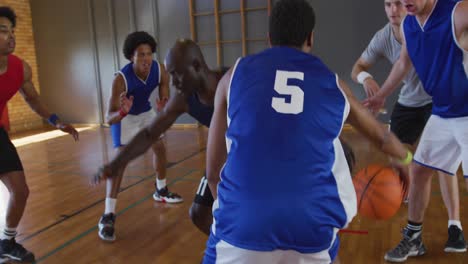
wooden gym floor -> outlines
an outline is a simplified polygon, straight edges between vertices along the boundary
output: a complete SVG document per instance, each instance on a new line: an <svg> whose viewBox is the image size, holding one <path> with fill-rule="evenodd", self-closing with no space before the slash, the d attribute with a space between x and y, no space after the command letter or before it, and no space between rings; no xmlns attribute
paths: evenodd
<svg viewBox="0 0 468 264"><path fill-rule="evenodd" d="M105 128L94 127L80 132L80 141L76 144L68 135L34 143L15 141L24 166L28 183L31 191L26 211L20 225L17 240L36 255L37 263L165 263L200 263L207 238L193 226L187 214L200 179L204 174L207 130L201 128L173 129L168 132L165 139L168 153L168 180L170 190L181 194L185 200L183 204L173 205L157 203L152 198L154 187L154 175L151 156L147 154L131 163L126 172L118 199L116 229L117 240L113 243L105 243L97 237L97 223L104 209L105 183L93 188L88 185L88 177L96 172L97 168L109 159L113 154L109 130ZM383 259L384 252L397 244L401 237L400 230L406 223L406 207L404 204L397 215L389 221L379 222L364 219L358 215L349 228L357 233L341 233L340 264L386 263ZM427 255L411 259L406 263L468 263L468 253L444 253L443 248L447 238L447 214L441 198L437 180L434 176L431 202L424 225L424 241L428 250ZM353 130L344 130L344 137L353 146L357 159L356 171L368 164L376 162L386 162L386 158ZM468 229L468 192L459 176L461 213L462 224ZM4 226L4 215L8 194L4 186L0 184L0 226Z"/></svg>

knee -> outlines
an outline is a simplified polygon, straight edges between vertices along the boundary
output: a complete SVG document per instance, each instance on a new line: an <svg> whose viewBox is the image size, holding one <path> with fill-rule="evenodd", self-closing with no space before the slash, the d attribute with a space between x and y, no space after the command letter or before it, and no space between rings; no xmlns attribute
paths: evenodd
<svg viewBox="0 0 468 264"><path fill-rule="evenodd" d="M424 166L414 163L412 163L410 168L411 174L411 178L412 182L417 183L423 184L424 183L430 182L432 179L433 170Z"/></svg>

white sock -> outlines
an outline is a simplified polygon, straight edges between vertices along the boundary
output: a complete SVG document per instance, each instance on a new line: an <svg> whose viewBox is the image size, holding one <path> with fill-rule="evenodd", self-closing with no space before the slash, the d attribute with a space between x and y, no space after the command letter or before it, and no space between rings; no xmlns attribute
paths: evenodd
<svg viewBox="0 0 468 264"><path fill-rule="evenodd" d="M16 228L11 228L5 227L3 231L0 235L0 239L4 240L5 239L11 240L12 239L16 237L17 233Z"/></svg>
<svg viewBox="0 0 468 264"><path fill-rule="evenodd" d="M105 203L105 214L111 213L115 214L116 206L117 199L110 198L106 198Z"/></svg>
<svg viewBox="0 0 468 264"><path fill-rule="evenodd" d="M448 227L452 226L450 225L454 225L456 226L462 230L461 222L458 220L449 220L448 223Z"/></svg>
<svg viewBox="0 0 468 264"><path fill-rule="evenodd" d="M163 179L161 180L157 178L156 181L157 189L160 190L164 188L165 186L166 188L166 179Z"/></svg>

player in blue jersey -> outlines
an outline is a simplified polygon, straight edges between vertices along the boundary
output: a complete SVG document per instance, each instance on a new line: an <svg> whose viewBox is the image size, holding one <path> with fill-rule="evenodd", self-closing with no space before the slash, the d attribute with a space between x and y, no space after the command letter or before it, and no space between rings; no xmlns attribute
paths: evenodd
<svg viewBox="0 0 468 264"><path fill-rule="evenodd" d="M383 151L406 164L410 163L412 155L394 135L380 124L355 98L348 87L316 57L308 53L313 49L314 10L306 0L280 0L275 5L270 16L269 37L272 47L260 53L239 59L236 64L220 81L215 98L215 110L209 132L207 156L207 176L215 201L213 208L214 219L203 263L325 263L329 264L335 259L339 246L338 231L348 225L356 214L356 196L339 137L345 122L348 122L365 135Z"/></svg>
<svg viewBox="0 0 468 264"><path fill-rule="evenodd" d="M367 71L381 58L385 58L393 64L399 59L401 49L402 35L400 31L401 23L406 15L406 9L401 0L385 0L385 9L389 22L380 30L376 33L365 50L355 64L352 71L352 78L363 85L367 95L371 96L378 91L378 84ZM403 81L404 84L399 93L398 101L395 104L391 117L390 124L390 128L401 141L412 151L416 148L418 141L427 122L431 115L432 109L432 99L425 91L413 67ZM457 178L438 170L440 187L444 203L448 212L448 226L455 225L461 229L459 191ZM450 239L446 244L446 250L459 249L460 245L464 248L463 243L453 243Z"/></svg>
<svg viewBox="0 0 468 264"><path fill-rule="evenodd" d="M455 176L461 162L467 185L468 185L468 138L466 133L468 126L468 2L451 0L402 0L409 14L402 23L403 44L400 57L393 67L389 76L379 91L365 102L370 108L377 109L383 105L384 99L398 86L413 64L426 92L433 97L433 105L432 114L424 130L411 168L412 180L409 191L408 223L403 233L403 238L399 244L385 255L386 260L394 262L404 262L408 257L426 254L426 249L422 241L422 225L425 211L429 202L432 176L435 169ZM450 252L466 252L466 245L461 228L454 223L448 227L448 240L445 251Z"/></svg>
<svg viewBox="0 0 468 264"><path fill-rule="evenodd" d="M142 128L148 125L157 116L148 98L155 90L160 93L157 104L160 109L169 98L169 79L165 67L153 59L153 54L156 50L156 42L152 36L145 32L140 31L129 34L124 43L123 51L124 55L130 62L119 71L114 78L107 116L107 121L111 126L113 144L116 149L120 149ZM115 241L116 201L122 179L123 172L107 180L105 211L99 222L99 237L106 241ZM177 194L169 192L166 183L166 150L163 142L159 137L151 146L154 153L154 162L157 176L155 184L156 188L153 198L157 201L171 203L177 203L182 202L182 198Z"/></svg>
<svg viewBox="0 0 468 264"><path fill-rule="evenodd" d="M132 140L98 175L97 180L115 175L114 171L122 171L128 162L145 152L156 138L163 133L175 122L178 117L184 113L188 113L204 126L209 127L213 113L214 97L218 83L221 78L227 70L227 68L215 71L209 69L205 61L202 53L198 45L191 40L185 39L180 39L175 43L166 56L166 62L167 70L172 77L173 83L177 91L170 99L165 109L149 127L143 130L136 136ZM190 211L190 216L194 224L205 234L209 235L213 218L211 211L214 199L210 191L206 177L202 177L194 198ZM354 155L350 147L344 144L347 162L351 171L354 163Z"/></svg>
<svg viewBox="0 0 468 264"><path fill-rule="evenodd" d="M98 181L105 178L119 177L128 163L132 160L145 152L183 113L187 113L193 117L204 126L209 127L213 112L214 96L218 82L226 71L228 69L210 70L205 61L202 53L198 45L192 41L187 39L178 39L168 53L166 59L167 71L172 77L172 81L178 93L173 94L164 109L152 123L138 133L109 164L105 166L96 179ZM190 209L190 216L194 224L204 233L209 234L209 230L212 220L211 207L214 201L211 193L208 187L206 178L203 176L196 192L194 200Z"/></svg>

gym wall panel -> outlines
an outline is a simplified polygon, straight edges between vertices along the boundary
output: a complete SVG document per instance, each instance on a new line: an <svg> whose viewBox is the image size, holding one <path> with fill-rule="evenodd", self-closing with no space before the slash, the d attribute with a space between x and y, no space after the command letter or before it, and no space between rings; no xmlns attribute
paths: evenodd
<svg viewBox="0 0 468 264"><path fill-rule="evenodd" d="M93 13L96 49L99 79L100 80L98 93L101 92L102 102L102 108L103 120L105 120L105 114L108 108L108 98L110 97L111 93L113 78L115 73L118 69L117 54L118 53L114 37L110 15L110 7L111 1L93 0L91 7Z"/></svg>
<svg viewBox="0 0 468 264"><path fill-rule="evenodd" d="M63 1L59 0L42 0L40 1L31 1L33 24L39 69L39 76L41 87L41 97L52 112L57 112L64 121L76 123L97 123L99 119L99 104L97 94L93 52L90 30L90 24L88 10L88 2L84 0Z"/></svg>
<svg viewBox="0 0 468 264"><path fill-rule="evenodd" d="M177 38L191 38L188 0L43 0L31 2L38 57L39 73L42 94L52 110L62 114L67 121L86 123L91 122L100 122L99 116L106 111L114 72L127 63L122 52L123 42L128 33L134 30L144 30L155 36L158 42L157 57L162 63L167 52ZM315 44L313 52L317 55L350 86L360 100L364 97L363 88L351 81L350 74L352 66L377 30L384 26L387 20L384 11L384 1L363 0L357 5L355 1L341 0L329 1L311 0L316 12L317 22L315 33ZM248 39L259 39L266 38L268 25L267 10L246 12L246 35ZM221 40L231 40L240 38L240 14L221 14L220 18ZM214 42L216 38L214 16L196 16L195 23L198 40L202 42ZM224 43L222 50L222 65L231 66L242 51L240 43ZM201 46L209 66L213 68L217 67L216 46L214 44ZM380 84L387 75L390 68L388 63L379 63L371 72ZM213 0L196 0L195 12L213 12ZM267 41L247 42L247 53L252 54L260 51L267 47ZM219 0L221 10L239 9L239 0ZM245 0L246 8L266 7L266 0ZM179 119L177 123L194 123L193 119L185 115ZM396 97L395 95L386 101L390 112ZM387 116L381 116L382 120L389 120Z"/></svg>

